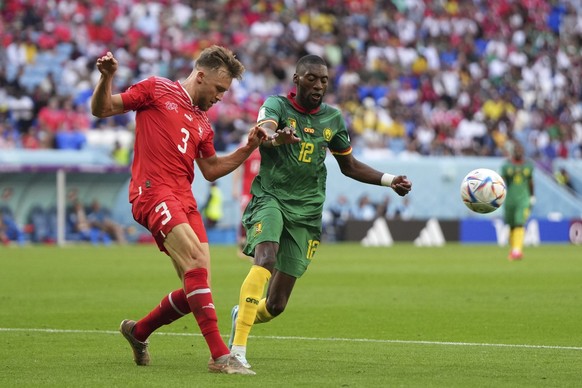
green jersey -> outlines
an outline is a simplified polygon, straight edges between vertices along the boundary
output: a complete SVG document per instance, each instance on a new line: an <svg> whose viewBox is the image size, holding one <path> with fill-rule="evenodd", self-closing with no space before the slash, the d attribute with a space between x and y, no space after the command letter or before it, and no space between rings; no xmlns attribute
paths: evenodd
<svg viewBox="0 0 582 388"><path fill-rule="evenodd" d="M274 122L278 129L293 127L302 142L295 144L287 144L272 148L260 147L261 163L260 170L251 187L251 194L256 197L269 196L275 198L290 217L321 217L325 198L327 170L324 164L328 148L334 154L348 154L352 151L348 134L343 117L339 110L324 103L317 109L307 112L293 102L291 93L288 97L280 96L271 96L265 101L260 110L257 121L258 125L267 122Z"/></svg>
<svg viewBox="0 0 582 388"><path fill-rule="evenodd" d="M530 185L533 178L533 173L534 167L532 163L528 161L518 162L512 161L508 161L502 166L501 173L507 187L507 195L505 200L505 204L510 205L522 203L529 205L529 201L532 194L530 191Z"/></svg>

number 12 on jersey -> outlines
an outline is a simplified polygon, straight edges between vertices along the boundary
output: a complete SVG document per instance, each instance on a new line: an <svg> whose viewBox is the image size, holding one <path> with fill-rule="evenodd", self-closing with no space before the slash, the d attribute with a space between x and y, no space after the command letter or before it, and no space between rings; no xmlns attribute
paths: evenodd
<svg viewBox="0 0 582 388"><path fill-rule="evenodd" d="M311 156L309 156L313 153L314 149L314 143L302 142L301 144L301 148L298 160L305 163L310 163L311 161Z"/></svg>

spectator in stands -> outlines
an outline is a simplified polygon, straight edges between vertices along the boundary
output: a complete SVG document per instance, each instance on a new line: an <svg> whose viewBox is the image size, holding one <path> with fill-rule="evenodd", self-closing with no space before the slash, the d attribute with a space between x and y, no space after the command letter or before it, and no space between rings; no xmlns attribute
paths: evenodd
<svg viewBox="0 0 582 388"><path fill-rule="evenodd" d="M0 242L4 245L6 245L10 244L10 239L8 236L8 227L4 222L4 217L0 215Z"/></svg>
<svg viewBox="0 0 582 388"><path fill-rule="evenodd" d="M233 178L232 183L233 187L232 194L233 199L238 202L241 217L252 196L250 192L251 186L260 169L260 151L257 147L247 159L238 169L233 172ZM246 231L241 221L241 223L237 226L237 255L241 258L248 258L242 251L246 242ZM242 141L244 143L244 137Z"/></svg>
<svg viewBox="0 0 582 388"><path fill-rule="evenodd" d="M101 206L101 203L96 199L92 201L92 202L86 217L87 222L91 228L95 228L102 232L107 234L108 236L119 244L124 245L127 243L124 227L117 222L112 218L110 210Z"/></svg>
<svg viewBox="0 0 582 388"><path fill-rule="evenodd" d="M25 240L24 235L22 229L18 224L11 209L5 205L0 208L0 243L7 244L11 241L15 241L19 244L23 244Z"/></svg>
<svg viewBox="0 0 582 388"><path fill-rule="evenodd" d="M410 213L411 209L410 202L410 198L411 197L407 196L406 197L400 198L400 202L394 207L392 214L392 218L399 220L407 220L411 218L411 214Z"/></svg>
<svg viewBox="0 0 582 388"><path fill-rule="evenodd" d="M253 64L249 77L233 87L235 97L223 103L223 110L233 115L218 115L226 120L217 129L217 139L224 143L218 147L227 150L238 143L238 136L227 136L221 128L231 128L247 114L241 108L253 94L278 94L292 72L290 68L297 58L306 53L325 55L334 76L327 101L336 101L345 113L347 123L366 97L372 97L378 105L380 98L394 96L418 117L402 140L408 142L420 132L437 134L429 148L420 136L422 154L458 154L468 150L457 148L456 125L444 125L450 113L468 111L483 114L490 133L470 151L478 155L500 155L500 124L526 138L537 128L523 125L522 119L537 110L554 120L567 110L578 110L582 86L579 80L582 30L575 24L582 16L582 9L575 0L564 0L557 3L547 0L504 2L465 1L431 2L416 1L380 2L339 2L337 7L316 6L302 2L287 2L285 12L279 12L277 2L263 2L260 8L253 8L253 2L228 3L218 9L213 2L198 2L195 13L184 0L177 0L164 9L158 2L134 0L123 3L106 0L89 6L77 2L71 7L62 2L36 2L34 7L21 5L5 7L0 10L6 27L3 42L6 54L0 57L0 68L6 68L6 83L26 90L34 101L35 109L43 107L42 96L33 91L38 87L52 97L73 98L76 105L87 101L89 88L99 75L86 65L103 52L103 43L116 40L116 57L123 58L117 86L124 87L155 73L178 79L185 77L193 54L200 51L209 42L234 41L241 59ZM527 155L551 161L559 155L580 158L582 137L571 136L575 130L570 124L561 138L568 143L559 145L552 141L532 142ZM364 131L359 116L350 131L355 144L365 139L377 153L379 135L397 114L390 103L386 112L378 108L365 122L378 124ZM446 100L448 112L433 122L433 108L442 100ZM53 146L42 139L45 132L31 132L43 146ZM384 142L379 145L387 154L394 143ZM196 38L183 27L196 24ZM130 120L122 124L126 131L132 129ZM204 25L212 19L219 28ZM402 146L392 153L397 155L408 147ZM22 147L20 139L16 139L16 147Z"/></svg>
<svg viewBox="0 0 582 388"><path fill-rule="evenodd" d="M93 241L97 244L97 236L93 237L91 231L91 226L87 216L85 208L83 204L79 199L75 199L72 205L67 212L67 220L70 232L76 236L80 240L89 241Z"/></svg>
<svg viewBox="0 0 582 388"><path fill-rule="evenodd" d="M377 210L375 204L371 200L368 194L364 193L358 198L356 205L353 209L351 213L352 213L352 218L356 220L367 220L365 221L374 220L377 216Z"/></svg>
<svg viewBox="0 0 582 388"><path fill-rule="evenodd" d="M554 175L556 180L560 185L565 186L565 187L573 192L575 191L574 187L570 178L570 176L568 172L565 167L560 167L555 173Z"/></svg>
<svg viewBox="0 0 582 388"><path fill-rule="evenodd" d="M9 123L5 122L0 122L0 149L14 149L18 148L19 133L16 129L12 127Z"/></svg>
<svg viewBox="0 0 582 388"><path fill-rule="evenodd" d="M328 222L324 229L328 238L332 241L342 240L345 224L351 217L351 205L347 196L342 194L340 194L333 203L330 204L324 216L328 221Z"/></svg>
<svg viewBox="0 0 582 388"><path fill-rule="evenodd" d="M111 154L112 157L115 161L117 165L122 166L129 166L130 162L130 150L126 147L122 146L121 142L117 139L114 144L114 147Z"/></svg>
<svg viewBox="0 0 582 388"><path fill-rule="evenodd" d="M38 114L38 125L40 130L49 132L50 133L56 133L64 119L64 114L60 106L60 100L58 96L53 96L48 100L48 105L41 108Z"/></svg>
<svg viewBox="0 0 582 388"><path fill-rule="evenodd" d="M217 184L217 182L210 182L209 193L205 204L202 209L202 213L204 217L207 228L211 229L216 227L223 216L223 195L221 190Z"/></svg>
<svg viewBox="0 0 582 388"><path fill-rule="evenodd" d="M8 109L11 113L11 120L20 133L25 133L30 127L32 125L35 118L33 114L34 106L34 102L30 96L26 94L24 90L20 88L14 88L11 97L8 98Z"/></svg>

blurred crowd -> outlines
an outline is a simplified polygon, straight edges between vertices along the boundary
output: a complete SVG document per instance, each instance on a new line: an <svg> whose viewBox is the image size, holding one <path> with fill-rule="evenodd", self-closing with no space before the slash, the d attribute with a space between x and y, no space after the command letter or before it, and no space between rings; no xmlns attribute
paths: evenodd
<svg viewBox="0 0 582 388"><path fill-rule="evenodd" d="M235 83L223 102L209 111L216 133L216 148L220 151L235 147L256 117L257 109L268 95L288 92L297 58L308 53L323 56L330 66L331 83L326 102L342 108L354 145L364 153L413 158L423 155L466 155L503 156L510 140L522 141L529 156L549 164L556 158L582 158L582 8L578 0L402 0L382 1L360 0L311 2L304 0L259 1L239 0L198 1L169 0L149 1L141 0L14 0L0 3L0 148L58 148L79 149L96 146L109 150L122 165L129 161L133 127L131 113L107 120L95 120L87 109L93 86L99 76L94 65L97 57L111 50L120 63L115 86L119 91L148 76L159 75L174 79L184 79L192 69L192 59L202 49L214 43L233 49L247 68L243 81Z"/></svg>

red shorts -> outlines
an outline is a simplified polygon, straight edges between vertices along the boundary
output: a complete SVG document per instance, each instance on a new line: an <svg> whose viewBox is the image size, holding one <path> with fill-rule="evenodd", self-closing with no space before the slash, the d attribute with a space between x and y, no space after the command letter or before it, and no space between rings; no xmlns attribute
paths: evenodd
<svg viewBox="0 0 582 388"><path fill-rule="evenodd" d="M200 241L205 244L208 240L202 217L197 208L196 202L193 197L178 196L169 191L152 193L148 189L132 202L132 213L135 220L149 230L154 238L160 250L167 253L163 244L166 237L175 226L184 223L188 223L192 228Z"/></svg>
<svg viewBox="0 0 582 388"><path fill-rule="evenodd" d="M252 195L250 194L242 194L240 200L240 216L242 217L246 208L252 197ZM239 239L246 238L246 231L244 227L241 222L239 222L239 226L238 235Z"/></svg>
<svg viewBox="0 0 582 388"><path fill-rule="evenodd" d="M250 194L242 194L240 200L240 204L241 216L244 212L246 208L252 197L252 195Z"/></svg>

